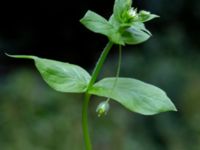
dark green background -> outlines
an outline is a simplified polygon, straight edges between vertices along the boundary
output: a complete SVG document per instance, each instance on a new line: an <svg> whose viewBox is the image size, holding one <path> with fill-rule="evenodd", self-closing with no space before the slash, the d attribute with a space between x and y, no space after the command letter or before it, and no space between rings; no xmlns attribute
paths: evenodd
<svg viewBox="0 0 200 150"><path fill-rule="evenodd" d="M112 14L113 0L93 0L61 1L32 1L0 2L0 16L1 20L0 27L0 150L82 150L83 148L81 125L81 115L82 95L78 95L58 93L49 88L41 78L30 60L17 60L6 57L3 52L14 54L29 54L77 64L91 72L94 65L107 41L107 39L101 35L92 33L86 29L79 23L79 20L89 8L107 18ZM176 0L172 1L166 0L135 0L134 5L141 9L146 9L162 17L147 23L147 28L151 31L153 35L151 39L144 43L136 46L128 46L123 48L123 59L121 72L121 76L129 77L133 77L158 86L167 92L168 95L178 108L178 112L168 112L153 116L145 116L130 112L117 103L111 101L111 108L107 116L102 118L98 118L95 112L96 107L103 98L92 97L89 113L91 134L95 150L200 150L200 66L200 0ZM107 76L114 76L116 71L117 55L117 47L114 47L111 52L100 77Z"/></svg>

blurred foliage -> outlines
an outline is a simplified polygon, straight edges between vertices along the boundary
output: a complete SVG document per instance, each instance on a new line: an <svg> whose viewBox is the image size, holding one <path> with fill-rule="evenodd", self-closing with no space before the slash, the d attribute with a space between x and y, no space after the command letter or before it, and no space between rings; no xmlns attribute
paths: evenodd
<svg viewBox="0 0 200 150"><path fill-rule="evenodd" d="M118 150L131 150L135 149L140 150L198 150L200 145L200 112L199 108L200 104L200 82L199 78L200 70L197 66L196 61L189 57L183 58L177 58L169 56L159 56L151 57L147 55L143 55L142 51L135 49L129 48L124 50L121 76L132 76L136 78L141 79L156 85L166 90L169 96L175 103L179 110L177 113L169 112L154 116L144 116L129 112L124 109L115 102L111 102L111 109L106 117L98 118L95 109L99 102L102 98L93 97L90 107L90 119L91 133L95 150L109 150L113 149ZM39 75L29 69L24 68L11 73L2 80L0 90L1 99L0 104L0 147L4 150L30 150L34 149L43 150L62 150L66 149L75 150L83 149L81 125L81 113L82 95L78 95L59 93L52 90L44 83ZM113 55L110 60L106 63L102 76L112 76L116 69L115 64L118 55ZM150 47L147 52L152 50Z"/></svg>
<svg viewBox="0 0 200 150"><path fill-rule="evenodd" d="M32 71L24 69L16 72L11 73L4 81L4 86L1 86L0 92L1 97L0 106L0 146L2 150L31 150L33 149L42 150L68 149L77 150L82 148L81 126L79 121L81 116L81 109L78 100L74 101L74 98L79 100L79 97L70 95L61 94L50 89L41 83L41 82Z"/></svg>

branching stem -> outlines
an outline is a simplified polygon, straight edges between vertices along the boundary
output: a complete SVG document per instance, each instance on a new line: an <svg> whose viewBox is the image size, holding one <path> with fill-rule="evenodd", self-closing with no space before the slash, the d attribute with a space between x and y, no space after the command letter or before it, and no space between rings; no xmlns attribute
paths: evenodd
<svg viewBox="0 0 200 150"><path fill-rule="evenodd" d="M90 99L91 95L88 92L88 90L92 87L96 80L98 76L108 54L113 45L113 44L110 40L104 49L99 59L98 60L96 65L93 71L91 79L87 88L87 90L85 94L84 99L82 111L82 126L84 141L85 145L85 149L88 150L92 150L92 146L89 134L88 123L87 110L88 112L88 106Z"/></svg>

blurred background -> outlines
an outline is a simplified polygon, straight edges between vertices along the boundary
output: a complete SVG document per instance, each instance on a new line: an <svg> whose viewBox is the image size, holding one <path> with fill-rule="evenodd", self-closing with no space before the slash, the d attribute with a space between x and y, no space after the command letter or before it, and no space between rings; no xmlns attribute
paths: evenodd
<svg viewBox="0 0 200 150"><path fill-rule="evenodd" d="M13 2L5 1L0 2L0 76L0 150L83 150L82 134L81 127L81 115L82 95L65 94L56 92L46 85L35 68L32 61L28 60L18 60L9 58L4 55L5 52L11 54L29 54L47 58L54 59L79 65L91 72L92 69L107 41L104 36L92 33L81 25L79 21L89 8L107 18L111 15L114 0L90 0L62 1L59 0L55 1L28 1L24 2L16 1ZM123 48L123 59L121 72L121 76L136 78L155 85L165 90L178 108L178 112L168 112L153 116L145 116L130 112L125 109L118 103L111 102L111 109L106 117L98 118L95 109L99 102L105 98L94 97L90 104L89 114L91 134L95 150L200 150L200 47L200 0L194 0L190 1L184 0L174 0L173 2L166 0L134 0L134 5L140 9L145 9L161 16L161 18L153 20L146 25L153 35L151 39L144 43L136 46L128 46ZM114 76L116 71L117 57L117 47L114 47L111 52L102 72L101 77L106 76Z"/></svg>

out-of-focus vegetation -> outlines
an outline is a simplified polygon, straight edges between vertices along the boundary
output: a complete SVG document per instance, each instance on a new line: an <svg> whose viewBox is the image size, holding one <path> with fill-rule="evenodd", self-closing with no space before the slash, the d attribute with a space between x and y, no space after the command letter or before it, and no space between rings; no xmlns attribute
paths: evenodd
<svg viewBox="0 0 200 150"><path fill-rule="evenodd" d="M176 0L172 2L165 0L135 0L134 4L136 4L140 7L162 16L147 26L153 34L153 37L145 43L139 46L128 47L123 49L123 60L121 72L121 76L137 78L158 86L166 91L169 96L178 108L178 112L168 112L153 116L144 116L129 112L118 104L114 102L111 103L111 109L106 117L98 118L95 110L101 98L93 97L90 106L90 128L95 150L200 150L200 144L200 47L199 43L200 7L198 0L189 1L185 0ZM81 125L81 115L82 95L67 94L55 92L46 85L39 75L36 70L30 69L30 61L20 60L12 60L0 55L0 150L82 150L83 148ZM5 15L9 18L8 22L2 18L5 24L1 24L0 29L0 53L6 52L22 54L32 54L61 60L82 65L86 68L91 68L94 64L100 50L104 47L105 41L101 39L101 35L94 35L79 25L78 21L88 8L110 15L108 10L112 7L113 1L109 1L109 4L105 6L108 1L104 0L99 0L94 3L90 1L72 1L70 5L45 3L35 4L32 9L20 12L18 10L23 10L21 4L17 10L12 9L14 13L12 15L1 13ZM116 69L117 54L114 48L110 56L110 60L106 62L102 76L114 76ZM73 16L70 10L71 6L73 9ZM39 8L37 13L31 10L35 10ZM17 22L12 20L17 18ZM30 7L27 5L24 9ZM80 40L79 44L75 43Z"/></svg>
<svg viewBox="0 0 200 150"><path fill-rule="evenodd" d="M100 99L95 98L90 106L91 127L91 131L94 143L95 150L102 149L131 150L135 149L140 150L189 150L198 150L200 143L200 117L199 113L200 81L199 79L200 69L194 66L198 64L191 59L177 59L169 57L152 57L144 56L138 51L125 50L123 58L125 62L123 62L121 76L133 76L159 86L166 90L168 94L176 104L179 110L178 113L170 112L148 117L129 112L124 109L116 103L111 103L112 108L106 117L98 118L95 109ZM82 96L76 96L72 94L66 94L55 92L48 87L41 79L38 74L28 69L20 69L4 78L0 91L1 98L0 107L0 145L3 150L30 150L34 149L43 150L51 150L55 149L62 150L66 149L77 150L82 149L81 112ZM104 69L104 75L111 75L114 71L114 62L117 56L112 56L112 61L108 61Z"/></svg>
<svg viewBox="0 0 200 150"><path fill-rule="evenodd" d="M1 95L0 110L0 146L2 150L33 150L68 149L76 150L81 149L82 143L80 119L81 115L81 109L80 104L79 97L71 95L67 95L58 93L51 90L43 84L36 74L28 69L19 70L10 74L4 81L4 86L1 86L0 95Z"/></svg>

